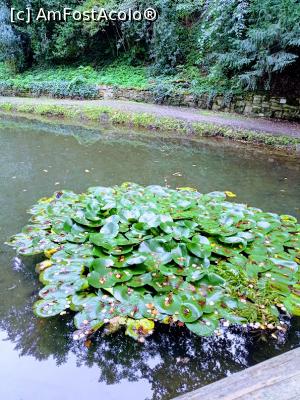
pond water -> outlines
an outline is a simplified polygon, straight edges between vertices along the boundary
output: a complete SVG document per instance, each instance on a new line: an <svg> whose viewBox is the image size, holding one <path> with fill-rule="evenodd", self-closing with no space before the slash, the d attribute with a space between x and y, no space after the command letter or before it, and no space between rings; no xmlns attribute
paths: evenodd
<svg viewBox="0 0 300 400"><path fill-rule="evenodd" d="M94 185L108 186L130 181L145 185L153 184L196 187L199 191L228 190L237 193L237 200L272 212L287 213L299 217L300 183L299 179L300 161L276 155L248 145L234 145L224 141L208 139L196 142L171 136L164 139L119 130L96 129L58 123L18 118L0 115L0 180L1 184L0 205L0 398L6 400L65 399L75 400L90 397L111 400L122 398L126 400L164 400L212 382L244 368L298 346L300 342L300 319L293 319L286 339L277 341L231 331L218 338L199 338L180 328L161 327L143 344L137 343L120 332L111 336L103 336L100 331L89 346L72 341L72 318L68 316L44 320L35 318L31 308L40 287L34 269L34 259L25 259L21 265L13 250L3 244L9 236L19 231L27 222L26 210L40 198L63 188L81 192Z"/></svg>

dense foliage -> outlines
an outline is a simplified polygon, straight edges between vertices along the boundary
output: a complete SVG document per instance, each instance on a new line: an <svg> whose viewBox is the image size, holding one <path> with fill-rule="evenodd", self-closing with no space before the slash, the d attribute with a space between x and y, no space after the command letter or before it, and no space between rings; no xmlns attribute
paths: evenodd
<svg viewBox="0 0 300 400"><path fill-rule="evenodd" d="M53 97L62 98L68 97L73 98L96 98L99 94L99 85L109 85L124 88L144 89L148 87L148 80L145 69L141 67L130 66L123 64L115 64L101 68L101 70L96 70L90 66L68 67L61 66L54 68L37 68L17 74L10 71L3 62L0 66L0 92L5 93L24 93L29 92L36 96L49 95Z"/></svg>
<svg viewBox="0 0 300 400"><path fill-rule="evenodd" d="M9 9L0 4L0 61L5 61L12 71L16 71L21 69L24 65L24 57L21 39L11 25L9 21Z"/></svg>
<svg viewBox="0 0 300 400"><path fill-rule="evenodd" d="M39 293L40 299L34 306L36 314L43 318L65 313L69 308L76 313L74 319L77 330L75 338L85 337L107 323L111 331L125 325L127 334L140 341L153 331L156 322L185 326L199 336L210 336L229 324L245 324L257 329L280 329L280 313L300 314L300 275L299 271L300 227L294 217L263 212L259 209L227 201L225 196L234 197L232 192L215 192L203 195L188 187L174 190L158 186L143 187L135 184L125 184L111 188L99 187L90 188L87 193L77 194L68 191L55 193L53 197L41 199L30 211L32 217L29 225L11 239L9 244L16 248L21 255L32 255L44 252L48 259L38 264L36 269L44 286Z"/></svg>
<svg viewBox="0 0 300 400"><path fill-rule="evenodd" d="M151 75L175 75L175 81L185 81L185 85L195 91L227 92L244 90L263 89L268 90L283 79L290 85L289 89L296 91L295 85L290 82L299 66L300 28L300 6L298 0L210 0L204 1L188 0L183 2L178 0L152 0L151 4L145 0L67 0L63 2L56 0L31 0L30 5L36 14L39 8L59 10L64 7L85 11L97 6L104 7L108 10L127 10L129 6L135 10L143 10L150 6L158 10L159 16L156 22L142 21L81 22L70 19L66 22L52 21L48 22L34 21L30 24L15 23L12 27L8 21L7 14L8 6L24 10L28 4L26 0L2 0L4 5L0 10L0 58L8 61L18 69L38 64L89 65L97 68L122 57L130 65L150 65ZM162 92L168 86L163 80Z"/></svg>
<svg viewBox="0 0 300 400"><path fill-rule="evenodd" d="M237 83L251 89L261 88L270 89L271 78L295 62L299 56L300 40L300 3L296 0L266 0L262 1L256 0L221 0L208 2L204 14L205 18L201 28L200 44L202 56L211 73L215 74L218 79L225 79L229 76L233 76Z"/></svg>

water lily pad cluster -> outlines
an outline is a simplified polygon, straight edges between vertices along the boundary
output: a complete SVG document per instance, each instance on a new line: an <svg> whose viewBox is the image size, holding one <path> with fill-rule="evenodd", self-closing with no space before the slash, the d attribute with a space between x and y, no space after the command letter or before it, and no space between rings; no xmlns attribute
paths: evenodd
<svg viewBox="0 0 300 400"><path fill-rule="evenodd" d="M156 323L178 324L201 336L208 336L218 332L222 325L241 324L262 329L275 329L279 324L281 312L300 316L300 226L294 217L264 212L259 209L227 200L234 195L230 192L214 192L205 194L186 188L174 190L159 186L144 187L128 183L120 186L110 187L93 187L81 195L68 191L57 192L50 198L42 198L30 211L31 215L30 224L8 242L22 255L34 255L44 252L46 259L35 267L44 286L39 293L40 299L34 304L34 311L40 317L50 317L73 310L76 329L75 338L85 337L105 324L112 331L124 325L127 335L140 340L152 333Z"/></svg>

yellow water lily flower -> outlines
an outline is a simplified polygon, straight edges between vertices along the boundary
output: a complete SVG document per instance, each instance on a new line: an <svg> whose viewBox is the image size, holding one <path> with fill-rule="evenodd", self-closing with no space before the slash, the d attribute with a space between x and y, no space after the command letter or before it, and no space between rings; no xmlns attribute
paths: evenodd
<svg viewBox="0 0 300 400"><path fill-rule="evenodd" d="M236 197L236 194L230 191L226 191L223 193L225 193L227 197L232 198Z"/></svg>
<svg viewBox="0 0 300 400"><path fill-rule="evenodd" d="M53 265L52 261L48 260L46 260L42 262L37 264L36 267L36 272L40 273L41 272Z"/></svg>
<svg viewBox="0 0 300 400"><path fill-rule="evenodd" d="M54 196L52 196L48 198L46 197L44 197L39 200L40 203L49 203L54 200Z"/></svg>
<svg viewBox="0 0 300 400"><path fill-rule="evenodd" d="M45 250L44 253L47 258L49 258L59 250L56 248L51 248L53 249Z"/></svg>

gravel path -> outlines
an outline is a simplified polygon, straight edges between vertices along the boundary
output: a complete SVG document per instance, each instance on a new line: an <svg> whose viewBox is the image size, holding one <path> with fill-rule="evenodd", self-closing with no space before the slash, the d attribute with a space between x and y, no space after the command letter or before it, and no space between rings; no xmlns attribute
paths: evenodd
<svg viewBox="0 0 300 400"><path fill-rule="evenodd" d="M148 113L162 117L170 117L185 120L191 122L201 122L214 124L236 128L265 132L275 135L286 135L294 137L300 137L300 123L266 119L258 117L256 118L239 115L240 114L216 112L192 108L169 106L141 103L129 101L117 100L82 100L60 99L55 99L43 97L39 98L0 97L0 103L23 104L51 104L73 106L79 107L83 106L86 107L108 106L118 110L136 113Z"/></svg>

